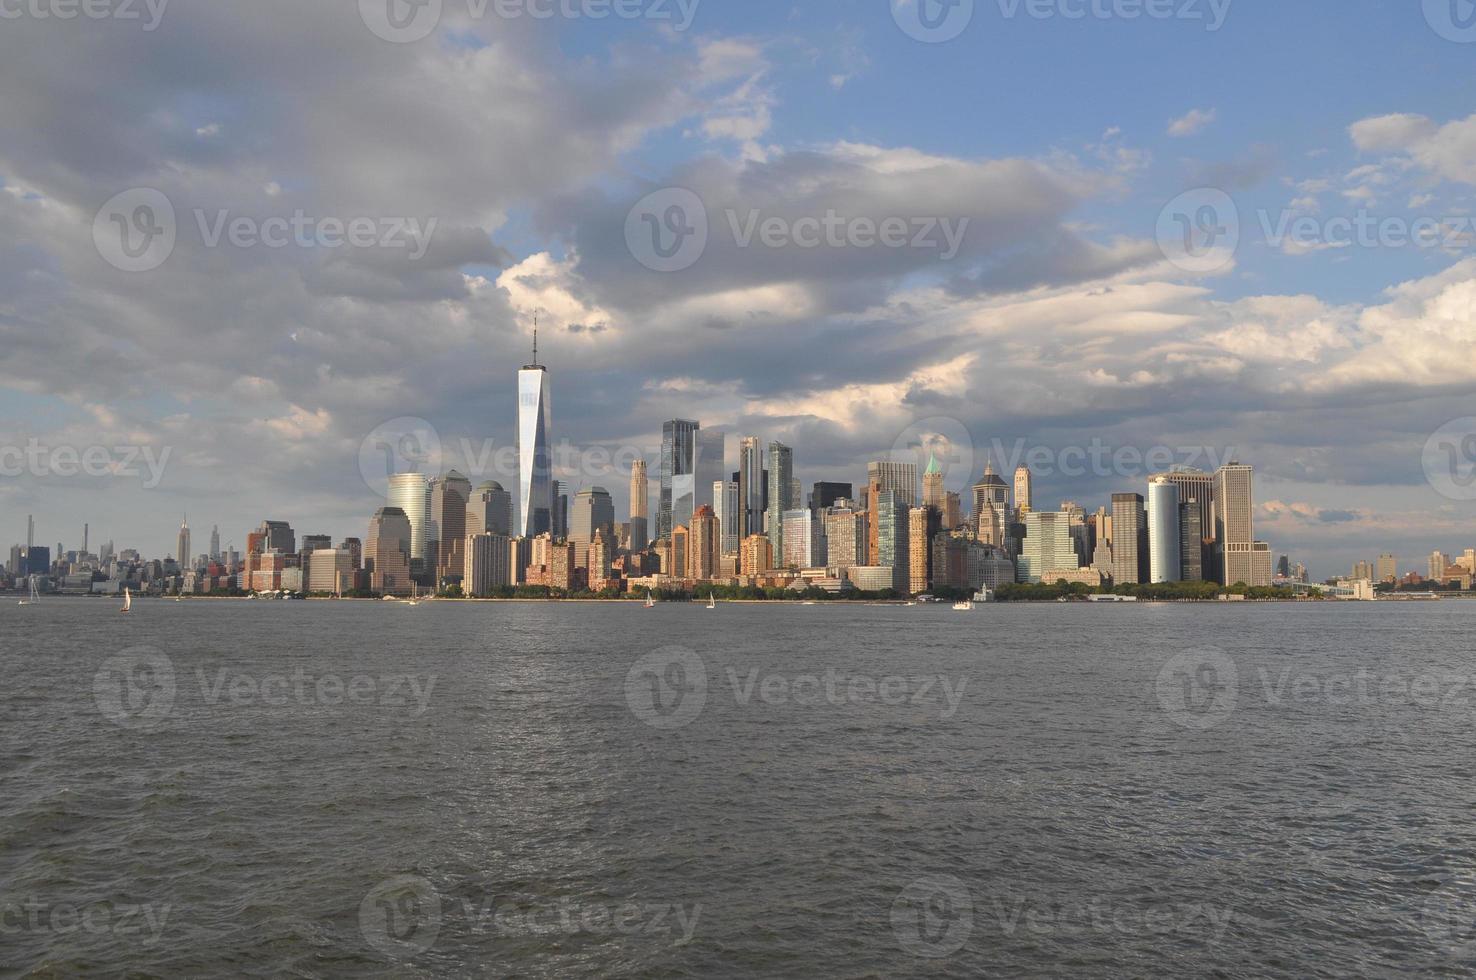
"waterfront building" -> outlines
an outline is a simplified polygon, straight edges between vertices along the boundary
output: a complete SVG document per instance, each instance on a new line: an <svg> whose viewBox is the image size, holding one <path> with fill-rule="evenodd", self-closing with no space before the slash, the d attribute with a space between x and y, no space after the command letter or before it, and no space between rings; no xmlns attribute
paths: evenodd
<svg viewBox="0 0 1476 980"><path fill-rule="evenodd" d="M1022 550L1016 565L1016 580L1023 583L1040 583L1046 570L1076 569L1079 565L1070 530L1070 513L1061 511L1027 511L1025 515L1025 532Z"/></svg>
<svg viewBox="0 0 1476 980"><path fill-rule="evenodd" d="M765 574L773 568L772 547L767 536L760 534L751 534L745 538L741 546L740 559L740 572L743 576L751 577Z"/></svg>
<svg viewBox="0 0 1476 980"><path fill-rule="evenodd" d="M1144 583L1149 575L1148 537L1143 495L1135 493L1114 493L1112 497L1112 536L1110 541L1112 557L1112 578L1117 585Z"/></svg>
<svg viewBox="0 0 1476 980"><path fill-rule="evenodd" d="M739 486L739 540L746 539L749 535L765 533L766 525L768 482L763 451L760 440L754 437L746 437L740 441L739 466L735 479Z"/></svg>
<svg viewBox="0 0 1476 980"><path fill-rule="evenodd" d="M778 563L779 567L789 569L803 569L826 565L826 542L822 516L807 508L799 508L786 511L783 516L783 553Z"/></svg>
<svg viewBox="0 0 1476 980"><path fill-rule="evenodd" d="M458 580L463 573L465 539L468 533L466 524L469 501L472 494L471 484L465 476L453 469L432 485L430 507L431 520L438 545L436 551L436 581Z"/></svg>
<svg viewBox="0 0 1476 980"><path fill-rule="evenodd" d="M720 480L713 484L713 509L718 519L721 533L720 555L737 555L741 533L740 484L738 480Z"/></svg>
<svg viewBox="0 0 1476 980"><path fill-rule="evenodd" d="M1178 486L1164 479L1156 478L1150 482L1148 489L1147 510L1149 549L1150 583L1159 584L1180 581L1182 572L1181 551L1181 519Z"/></svg>
<svg viewBox="0 0 1476 980"><path fill-rule="evenodd" d="M406 595L411 593L413 585L410 574L410 553L413 546L414 525L401 507L387 506L377 510L371 521L364 546L365 569L370 575L371 589L384 595ZM262 568L270 567L273 563L269 557L280 553L268 552L259 557Z"/></svg>
<svg viewBox="0 0 1476 980"><path fill-rule="evenodd" d="M412 472L390 475L389 480L388 507L399 509L409 521L411 529L411 539L408 557L411 563L412 573L423 567L432 531L428 524L430 517L430 484L424 473Z"/></svg>
<svg viewBox="0 0 1476 980"><path fill-rule="evenodd" d="M462 580L463 594L473 597L489 597L496 589L512 585L512 580L510 539L504 535L485 532L471 535L465 538Z"/></svg>
<svg viewBox="0 0 1476 980"><path fill-rule="evenodd" d="M630 512L629 532L627 540L628 548L632 551L644 551L649 544L649 511L648 498L649 482L647 472L647 465L644 459L637 459L632 464L630 486Z"/></svg>
<svg viewBox="0 0 1476 980"><path fill-rule="evenodd" d="M704 580L716 577L721 551L721 526L713 508L703 503L694 514L688 538L688 554L685 573L687 577L696 580Z"/></svg>
<svg viewBox="0 0 1476 980"><path fill-rule="evenodd" d="M892 588L905 593L911 585L910 564L909 515L910 508L906 502L905 492L892 489L882 489L876 494L877 536L876 565L893 568Z"/></svg>

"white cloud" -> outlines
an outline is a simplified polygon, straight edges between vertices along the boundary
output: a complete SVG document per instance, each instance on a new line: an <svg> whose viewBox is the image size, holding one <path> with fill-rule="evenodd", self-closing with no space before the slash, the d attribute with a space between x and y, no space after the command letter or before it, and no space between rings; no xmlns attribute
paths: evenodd
<svg viewBox="0 0 1476 980"><path fill-rule="evenodd" d="M1198 133L1216 120L1218 111L1214 109L1209 110L1194 108L1183 116L1171 121L1167 131L1169 136L1179 138L1187 137Z"/></svg>

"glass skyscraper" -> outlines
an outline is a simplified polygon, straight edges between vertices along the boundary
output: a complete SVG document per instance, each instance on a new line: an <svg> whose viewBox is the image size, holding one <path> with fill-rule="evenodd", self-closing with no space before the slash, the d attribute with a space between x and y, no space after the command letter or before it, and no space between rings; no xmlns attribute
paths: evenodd
<svg viewBox="0 0 1476 980"><path fill-rule="evenodd" d="M551 530L553 521L553 495L550 448L551 410L547 369L537 362L537 347L535 334L533 363L525 366L518 372L518 417L517 440L519 466L518 489L518 535L531 538Z"/></svg>

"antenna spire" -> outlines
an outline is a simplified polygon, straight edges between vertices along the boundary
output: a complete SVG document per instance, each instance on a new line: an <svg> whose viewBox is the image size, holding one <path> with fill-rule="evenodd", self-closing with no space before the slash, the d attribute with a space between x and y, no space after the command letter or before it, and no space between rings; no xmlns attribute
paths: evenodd
<svg viewBox="0 0 1476 980"><path fill-rule="evenodd" d="M537 343L538 321L538 315L535 311L535 319L533 335L533 359L532 363L536 366L538 364Z"/></svg>

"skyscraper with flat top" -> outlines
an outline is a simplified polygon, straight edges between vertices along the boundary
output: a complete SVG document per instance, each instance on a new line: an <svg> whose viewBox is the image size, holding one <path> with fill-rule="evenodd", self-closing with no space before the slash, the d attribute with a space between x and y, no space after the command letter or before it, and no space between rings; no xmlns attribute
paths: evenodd
<svg viewBox="0 0 1476 980"><path fill-rule="evenodd" d="M918 471L916 462L904 462L892 460L879 460L868 463L868 484L878 484L882 491L895 491L899 503L909 509L918 503Z"/></svg>
<svg viewBox="0 0 1476 980"><path fill-rule="evenodd" d="M1156 584L1180 581L1182 574L1180 529L1181 525L1180 505L1177 485L1163 479L1154 479L1149 485L1147 512L1149 543L1150 582Z"/></svg>
<svg viewBox="0 0 1476 980"><path fill-rule="evenodd" d="M696 505L696 477L695 472L696 438L701 423L692 420L674 419L663 424L660 478L660 494L657 524L657 538L669 538L674 527L689 524Z"/></svg>
<svg viewBox="0 0 1476 980"><path fill-rule="evenodd" d="M1017 513L1023 514L1030 512L1033 508L1033 485L1031 472L1027 466L1022 465L1016 468L1014 475L1014 505Z"/></svg>
<svg viewBox="0 0 1476 980"><path fill-rule="evenodd" d="M1253 467L1232 461L1215 472L1214 500L1216 511L1216 540L1222 560L1223 584L1230 585L1241 583L1253 586L1270 584L1269 567L1266 575L1260 575L1260 562L1253 531Z"/></svg>
<svg viewBox="0 0 1476 980"><path fill-rule="evenodd" d="M518 505L519 536L530 538L550 531L553 526L553 485L550 449L551 429L551 410L547 369L537 362L537 332L534 328L533 363L524 366L518 373L518 415L517 444L519 464Z"/></svg>
<svg viewBox="0 0 1476 980"><path fill-rule="evenodd" d="M649 482L647 472L647 465L644 459L637 459L632 462L630 486L630 517L629 548L634 552L644 551L649 541L649 520L648 497Z"/></svg>
<svg viewBox="0 0 1476 980"><path fill-rule="evenodd" d="M1112 573L1115 585L1143 583L1149 575L1147 527L1143 496L1136 493L1114 493L1112 497L1112 535L1111 539L1112 561Z"/></svg>
<svg viewBox="0 0 1476 980"><path fill-rule="evenodd" d="M767 484L763 451L759 438L747 437L740 441L738 474L736 478L739 485L739 529L740 541L754 534L763 534L766 526L767 496Z"/></svg>
<svg viewBox="0 0 1476 980"><path fill-rule="evenodd" d="M767 525L767 535L772 551L772 557L775 563L783 559L783 515L785 511L796 509L797 503L793 498L793 454L791 448L776 441L769 444L768 451L768 471L769 475Z"/></svg>

